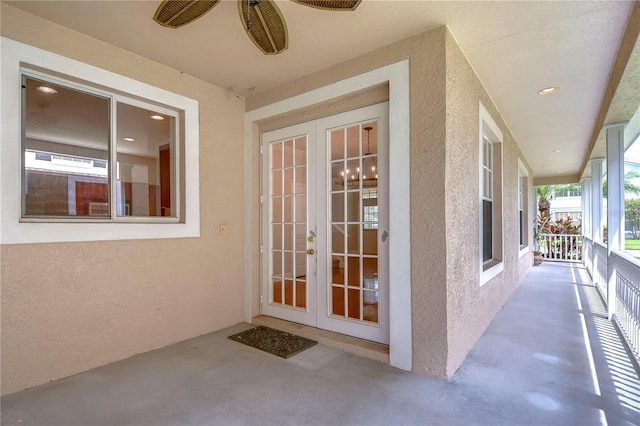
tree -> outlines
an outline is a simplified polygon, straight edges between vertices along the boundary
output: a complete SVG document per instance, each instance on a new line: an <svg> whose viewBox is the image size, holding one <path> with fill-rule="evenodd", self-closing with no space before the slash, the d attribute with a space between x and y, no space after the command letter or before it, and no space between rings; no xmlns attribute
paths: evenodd
<svg viewBox="0 0 640 426"><path fill-rule="evenodd" d="M538 209L540 213L540 216L544 218L549 216L550 202L553 198L554 192L553 186L549 185L541 185L536 188L538 199Z"/></svg>
<svg viewBox="0 0 640 426"><path fill-rule="evenodd" d="M630 181L633 179L640 178L640 173L634 170L631 170L624 174L624 190L625 194L640 195L640 186L635 185ZM608 197L608 183L607 179L603 179L603 197L606 198Z"/></svg>
<svg viewBox="0 0 640 426"><path fill-rule="evenodd" d="M630 200L625 200L625 230L631 232L633 236L633 239L640 239L640 199L634 199Z"/></svg>

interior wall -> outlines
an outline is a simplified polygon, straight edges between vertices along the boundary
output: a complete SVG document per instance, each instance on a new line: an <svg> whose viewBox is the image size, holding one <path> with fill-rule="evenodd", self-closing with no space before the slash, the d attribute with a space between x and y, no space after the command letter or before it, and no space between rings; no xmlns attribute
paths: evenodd
<svg viewBox="0 0 640 426"><path fill-rule="evenodd" d="M447 31L446 40L447 80L446 145L446 201L447 219L446 232L451 237L447 239L447 329L449 351L446 375L451 377L530 268L532 264L533 239L530 231L528 238L529 251L520 258L518 200L518 158L529 170L529 176L533 176L520 149L498 111L451 34ZM479 174L470 172L479 168L479 100L485 106L503 134L502 153L502 206L494 202L495 209L502 209L504 271L481 287L479 284L480 265L479 256ZM533 189L528 178L528 199ZM532 219L530 211L526 223L531 225Z"/></svg>
<svg viewBox="0 0 640 426"><path fill-rule="evenodd" d="M446 254L444 249L446 240L444 207L445 120L445 38L446 29L441 27L390 45L300 79L261 93L247 99L247 112L293 96L391 64L408 59L410 64L411 108L411 192L412 196L411 217L412 239L406 243L411 244L412 258L412 335L413 343L412 366L413 371L438 377L446 377L447 344L446 331ZM254 199L258 199L259 176L253 175ZM259 154L255 144L251 154L254 165ZM255 229L259 229L259 217L255 214L252 219ZM259 257L254 254L251 260L251 265L259 265ZM257 288L259 275L255 271L253 289ZM252 137L257 141L257 132Z"/></svg>
<svg viewBox="0 0 640 426"><path fill-rule="evenodd" d="M244 101L227 91L131 53L23 12L1 3L1 34L6 37L87 63L198 100L200 112L200 208L201 226L199 238L44 244L2 245L0 249L2 359L1 364L1 393L7 394L229 326L243 320L244 294L244 192L243 169ZM218 224L227 224L227 235L219 235Z"/></svg>

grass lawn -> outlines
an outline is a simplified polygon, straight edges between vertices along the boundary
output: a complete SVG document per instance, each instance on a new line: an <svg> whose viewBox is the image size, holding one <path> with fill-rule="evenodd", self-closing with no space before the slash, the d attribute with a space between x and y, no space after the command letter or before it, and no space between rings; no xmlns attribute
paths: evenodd
<svg viewBox="0 0 640 426"><path fill-rule="evenodd" d="M640 240L636 240L628 239L626 240L625 241L625 249L628 250L640 250Z"/></svg>

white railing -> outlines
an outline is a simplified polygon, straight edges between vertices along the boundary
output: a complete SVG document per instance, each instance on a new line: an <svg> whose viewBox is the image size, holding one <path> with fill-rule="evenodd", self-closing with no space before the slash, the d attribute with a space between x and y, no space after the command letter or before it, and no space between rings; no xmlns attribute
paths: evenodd
<svg viewBox="0 0 640 426"><path fill-rule="evenodd" d="M540 250L545 260L556 261L561 261L578 262L582 261L582 235L564 234L540 234Z"/></svg>
<svg viewBox="0 0 640 426"><path fill-rule="evenodd" d="M583 237L583 258L585 267L590 275L593 276L593 265L592 261L593 257L593 241L587 237Z"/></svg>
<svg viewBox="0 0 640 426"><path fill-rule="evenodd" d="M608 284L607 265L607 246L598 241L594 241L593 246L593 269L592 278L606 304L607 300L607 288Z"/></svg>
<svg viewBox="0 0 640 426"><path fill-rule="evenodd" d="M636 359L640 361L640 261L622 252L613 251L609 260L609 267L614 268L616 291L614 314L614 318L626 339L628 344Z"/></svg>

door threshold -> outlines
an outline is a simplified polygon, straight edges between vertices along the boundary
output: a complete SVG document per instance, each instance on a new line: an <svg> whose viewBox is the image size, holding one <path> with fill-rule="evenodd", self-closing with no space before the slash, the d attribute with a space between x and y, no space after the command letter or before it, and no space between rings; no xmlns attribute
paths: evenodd
<svg viewBox="0 0 640 426"><path fill-rule="evenodd" d="M350 336L304 325L262 315L258 316L252 318L252 324L265 326L315 340L324 345L341 350L345 352L360 356L384 363L390 364L389 355L389 346L382 344L357 338Z"/></svg>

